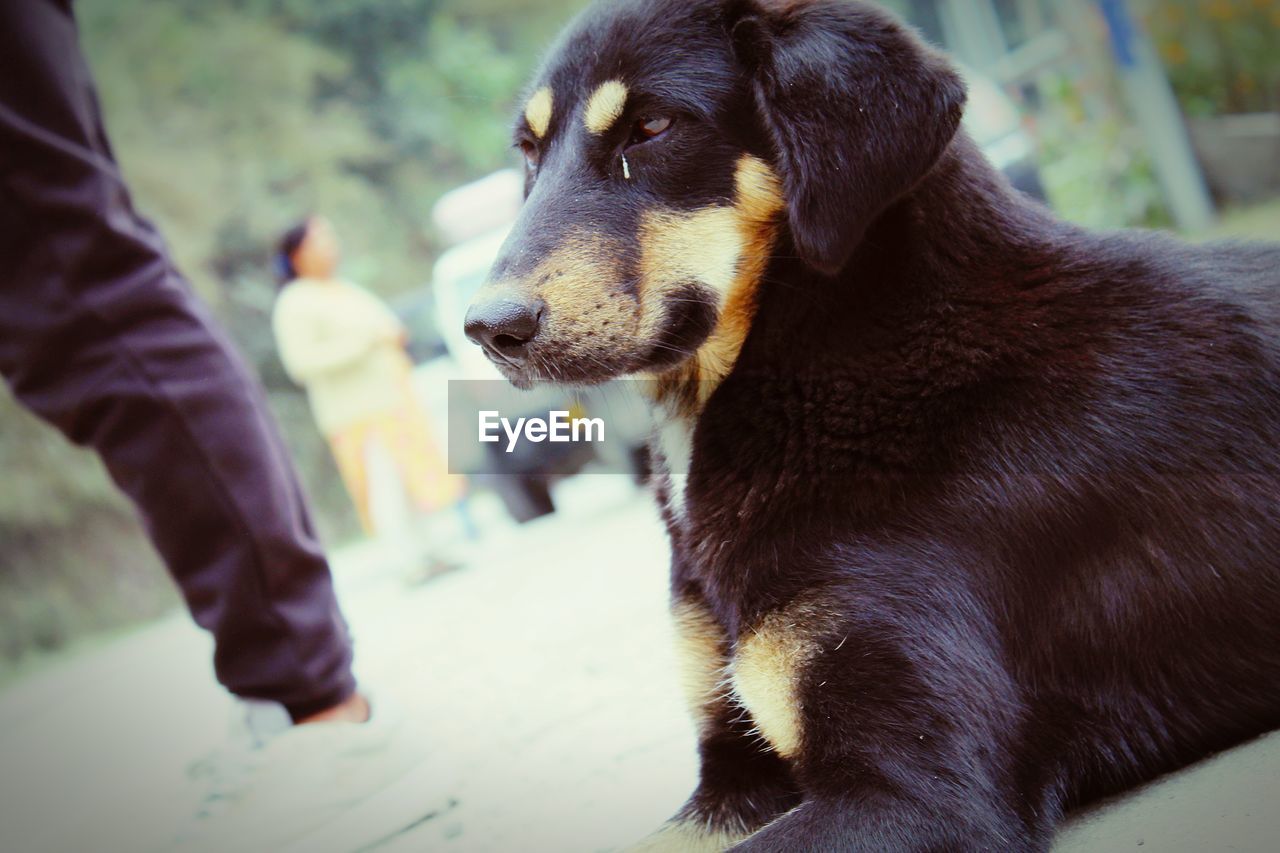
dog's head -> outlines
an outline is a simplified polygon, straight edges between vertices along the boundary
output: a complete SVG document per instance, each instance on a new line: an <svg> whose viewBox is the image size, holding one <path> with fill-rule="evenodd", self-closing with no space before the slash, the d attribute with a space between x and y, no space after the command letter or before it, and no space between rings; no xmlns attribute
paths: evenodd
<svg viewBox="0 0 1280 853"><path fill-rule="evenodd" d="M964 99L963 83L947 63L895 19L873 6L849 0L627 0L599 4L584 13L561 37L523 102L514 133L527 167L526 202L486 284L467 313L467 332L514 383L541 379L587 384L635 373L659 374L688 363L700 364L704 376L723 375L734 359L753 317L757 287L772 254L793 254L828 276L842 270L869 224L929 171L956 132Z"/></svg>

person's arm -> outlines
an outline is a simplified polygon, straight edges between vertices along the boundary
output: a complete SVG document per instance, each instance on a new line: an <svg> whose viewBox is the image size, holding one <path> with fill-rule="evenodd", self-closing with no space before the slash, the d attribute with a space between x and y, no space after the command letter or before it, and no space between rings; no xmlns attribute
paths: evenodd
<svg viewBox="0 0 1280 853"><path fill-rule="evenodd" d="M371 349L387 338L386 333L358 322L342 323L326 317L317 307L286 292L280 299L273 314L273 327L280 355L286 371L295 382L304 385L318 376L346 366L362 357Z"/></svg>
<svg viewBox="0 0 1280 853"><path fill-rule="evenodd" d="M379 340L390 342L403 347L407 341L408 332L401 320L382 299L367 289L356 285L352 285L364 296L369 312L369 322Z"/></svg>

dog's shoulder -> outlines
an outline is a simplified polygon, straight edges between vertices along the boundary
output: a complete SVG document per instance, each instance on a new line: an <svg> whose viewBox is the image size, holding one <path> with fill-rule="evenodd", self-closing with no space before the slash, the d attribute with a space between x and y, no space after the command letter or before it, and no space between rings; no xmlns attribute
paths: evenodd
<svg viewBox="0 0 1280 853"><path fill-rule="evenodd" d="M1112 339L1138 365L1159 364L1158 372L1178 375L1189 359L1220 370L1245 362L1280 378L1280 245L1234 242L1192 243L1164 233L1135 230L1093 235L1089 247L1080 254L1089 271L1083 275L1084 313L1118 332ZM1279 389L1259 388L1260 394Z"/></svg>
<svg viewBox="0 0 1280 853"><path fill-rule="evenodd" d="M1185 253L1183 269L1199 280L1208 293L1246 309L1254 319L1268 329L1280 333L1280 244L1253 242L1223 241L1188 247Z"/></svg>

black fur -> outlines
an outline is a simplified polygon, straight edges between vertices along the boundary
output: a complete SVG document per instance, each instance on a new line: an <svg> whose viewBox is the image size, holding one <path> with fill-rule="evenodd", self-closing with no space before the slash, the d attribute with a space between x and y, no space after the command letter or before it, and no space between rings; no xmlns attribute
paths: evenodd
<svg viewBox="0 0 1280 853"><path fill-rule="evenodd" d="M682 815L717 827L759 829L735 851L1044 850L1064 812L1280 726L1280 249L1254 245L1191 246L1152 232L1091 233L1062 222L1009 187L957 126L964 91L945 61L887 15L861 3L637 0L590 11L553 53L547 72L566 90L575 76L655 79L708 122L720 140L702 149L696 195L732 169L725 148L767 158L784 180L788 226L759 291L759 307L741 356L698 417L684 512L669 512L675 597L709 608L732 646L765 615L819 589L839 614L800 683L803 748L790 762L759 748L745 721L727 717L704 738L702 783ZM573 207L568 196L534 189L543 212ZM676 184L646 190L678 204ZM596 193L642 192L596 183Z"/></svg>
<svg viewBox="0 0 1280 853"><path fill-rule="evenodd" d="M859 8L849 3L814 3L799 14L769 16L744 2L731 10L734 53L750 76L757 113L765 129L788 193L788 217L795 248L814 266L833 275L842 268L874 218L911 187L932 167L958 128L966 93L958 75L939 55L921 49L913 34L876 10ZM878 132L885 123L893 123L894 134Z"/></svg>
<svg viewBox="0 0 1280 853"><path fill-rule="evenodd" d="M707 295L702 287L695 282L686 286L673 289L671 298L661 324L661 330L653 344L653 351L648 360L651 369L660 369L677 364L693 354L697 348L711 333L717 320L713 298Z"/></svg>

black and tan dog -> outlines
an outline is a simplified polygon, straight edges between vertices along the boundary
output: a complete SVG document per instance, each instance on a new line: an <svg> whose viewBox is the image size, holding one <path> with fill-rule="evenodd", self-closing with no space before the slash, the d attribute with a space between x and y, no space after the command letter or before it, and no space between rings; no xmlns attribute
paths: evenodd
<svg viewBox="0 0 1280 853"><path fill-rule="evenodd" d="M1009 188L958 127L966 92L949 63L891 17L866 4L833 0L628 0L589 9L557 44L523 107L516 137L528 160L528 204L468 318L468 332L517 385L544 379L588 384L626 375L651 375L665 423L659 442L658 490L673 541L673 603L701 745L701 783L686 805L645 849L809 851L1044 850L1065 811L1280 726L1280 249L1239 246L1191 247L1152 233L1092 234L1062 222Z"/></svg>

